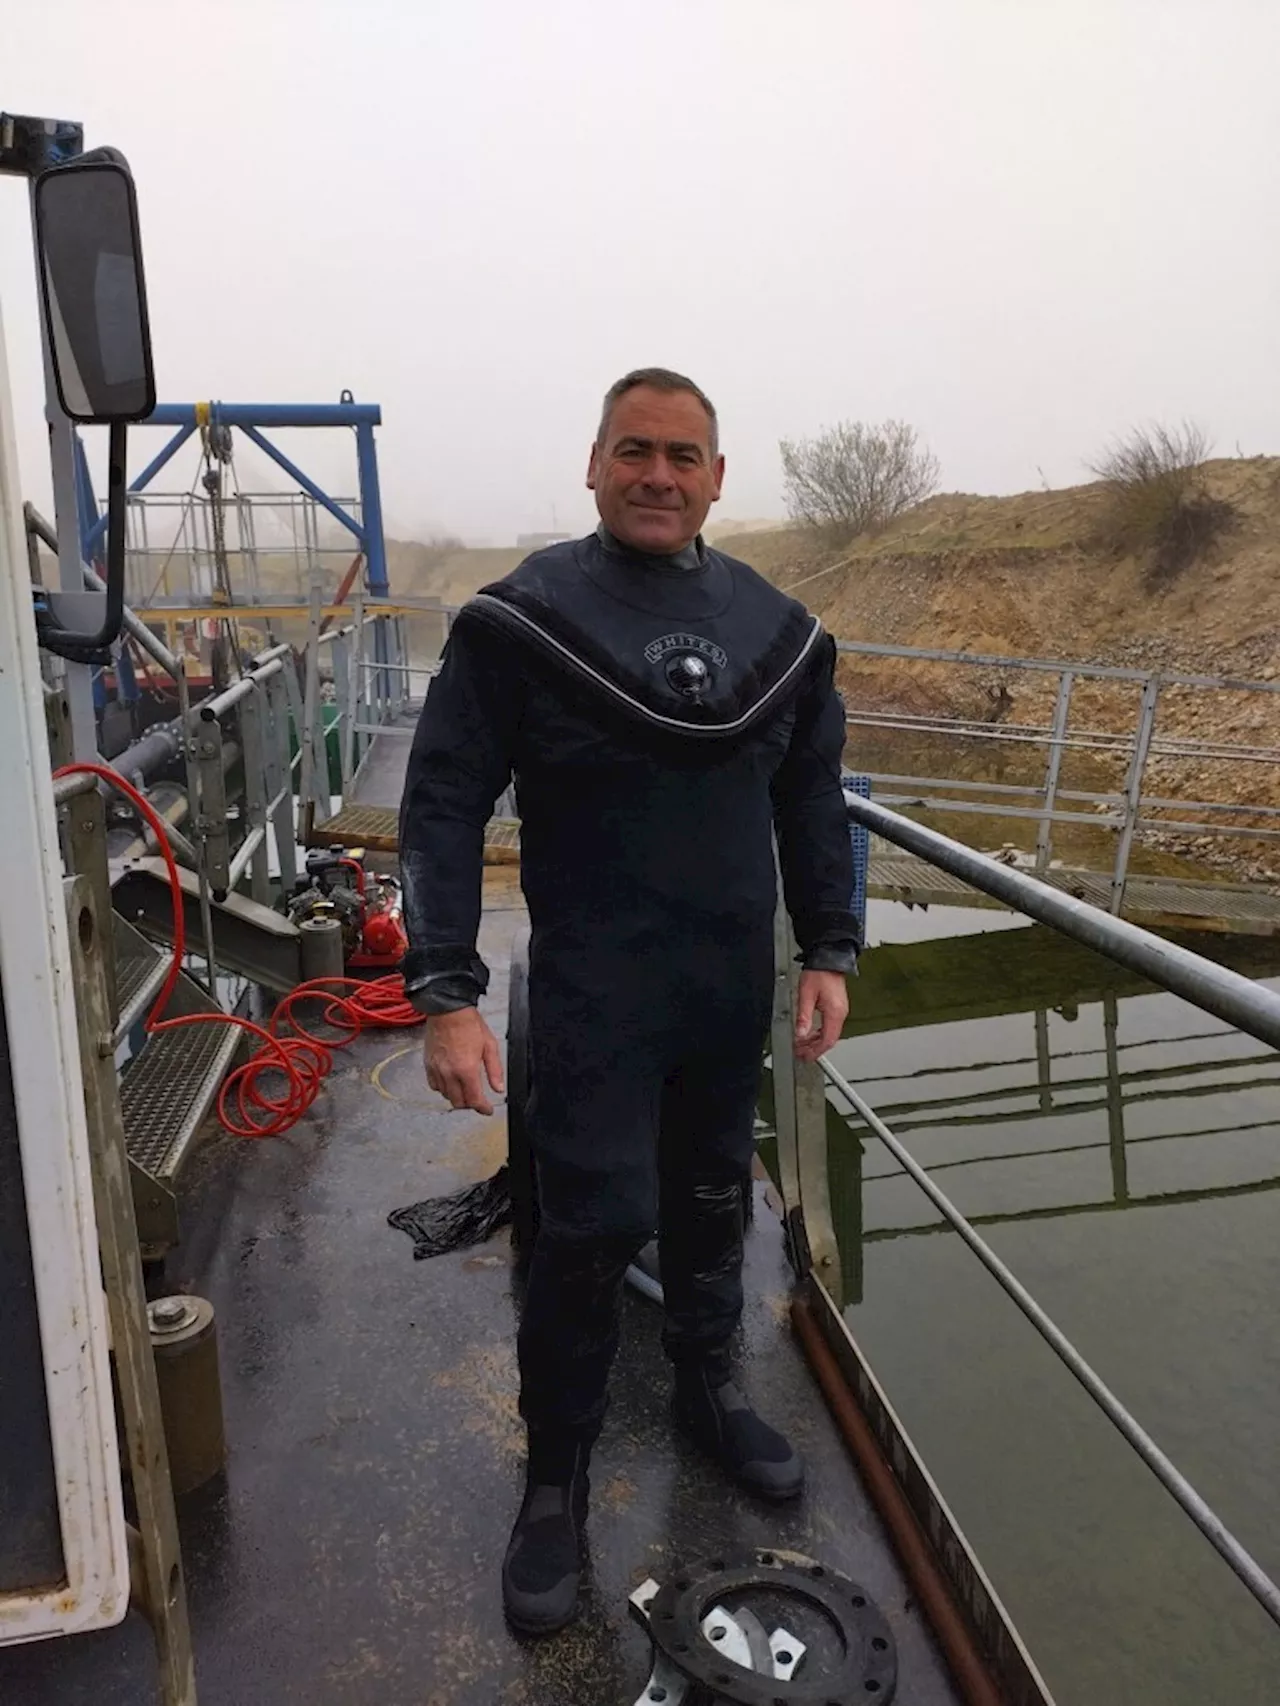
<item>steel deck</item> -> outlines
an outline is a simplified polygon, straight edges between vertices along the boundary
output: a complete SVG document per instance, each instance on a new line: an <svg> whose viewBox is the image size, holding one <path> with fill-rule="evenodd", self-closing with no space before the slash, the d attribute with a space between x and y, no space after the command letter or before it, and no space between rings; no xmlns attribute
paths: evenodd
<svg viewBox="0 0 1280 1706"><path fill-rule="evenodd" d="M633 1706L649 1673L649 1643L627 1613L628 1595L647 1577L665 1578L676 1565L763 1546L814 1554L858 1580L887 1615L899 1646L899 1700L912 1706L957 1706L958 1698L787 1323L789 1280L780 1224L763 1185L748 1242L748 1308L742 1337L746 1379L761 1408L794 1433L809 1461L810 1489L799 1507L777 1511L750 1501L672 1433L658 1311L629 1293L611 1409L593 1467L590 1570L581 1622L555 1640L520 1642L503 1625L498 1572L519 1494L521 1444L513 1350L519 1296L505 1231L475 1250L415 1263L409 1239L385 1223L389 1210L488 1175L506 1154L505 1119L448 1113L423 1082L417 1035L367 1033L344 1051L313 1110L281 1141L247 1143L212 1134L182 1177L183 1247L170 1259L169 1286L209 1297L217 1312L229 1459L225 1475L179 1504L201 1706ZM150 1632L133 1612L122 1629L0 1650L0 1700L23 1706L157 1706ZM500 1036L505 1028L508 946L525 916L513 870L488 871L480 948L494 975L483 1008Z"/></svg>

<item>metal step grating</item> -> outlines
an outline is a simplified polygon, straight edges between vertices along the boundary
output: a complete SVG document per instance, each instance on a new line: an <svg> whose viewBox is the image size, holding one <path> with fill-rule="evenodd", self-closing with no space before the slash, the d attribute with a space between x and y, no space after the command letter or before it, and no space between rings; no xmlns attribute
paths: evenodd
<svg viewBox="0 0 1280 1706"><path fill-rule="evenodd" d="M518 853L520 845L520 825L518 820L494 817L486 827L484 840L485 850L498 850Z"/></svg>
<svg viewBox="0 0 1280 1706"><path fill-rule="evenodd" d="M235 1026L202 1022L153 1036L121 1080L121 1106L129 1157L153 1176L167 1181L175 1177L197 1131L212 1106L241 1038Z"/></svg>
<svg viewBox="0 0 1280 1706"><path fill-rule="evenodd" d="M158 949L117 918L115 933L115 959L118 1017L114 1039L117 1046L144 1016L168 974L171 957L168 952Z"/></svg>
<svg viewBox="0 0 1280 1706"><path fill-rule="evenodd" d="M324 848L336 844L352 847L360 847L379 852L396 852L398 845L398 812L394 808L353 804L345 804L336 814L320 822L313 823L307 836L307 846Z"/></svg>
<svg viewBox="0 0 1280 1706"><path fill-rule="evenodd" d="M122 1015L138 1004L143 991L151 984L158 962L167 967L167 956L163 956L150 944L144 941L134 932L118 932L116 939L116 984L119 1009Z"/></svg>

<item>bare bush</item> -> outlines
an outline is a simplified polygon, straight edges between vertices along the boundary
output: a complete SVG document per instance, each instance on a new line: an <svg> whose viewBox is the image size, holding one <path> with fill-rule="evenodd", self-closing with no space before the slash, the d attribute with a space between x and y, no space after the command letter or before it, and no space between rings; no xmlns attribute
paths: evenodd
<svg viewBox="0 0 1280 1706"><path fill-rule="evenodd" d="M1135 428L1109 446L1100 461L1090 466L1092 472L1108 484L1119 489L1147 488L1163 483L1181 492L1197 479L1211 449L1207 435L1195 422L1185 421L1173 429L1161 424Z"/></svg>
<svg viewBox="0 0 1280 1706"><path fill-rule="evenodd" d="M919 441L915 429L900 420L877 425L852 421L837 424L812 439L780 441L786 501L791 519L817 529L834 542L843 542L860 534L878 531L899 515L925 500L936 488L939 471L937 460Z"/></svg>
<svg viewBox="0 0 1280 1706"><path fill-rule="evenodd" d="M1206 433L1189 420L1174 429L1160 424L1136 428L1112 444L1091 470L1109 489L1109 501L1103 524L1104 542L1117 552L1149 555L1148 577L1154 584L1174 579L1205 554L1237 518L1234 505L1212 496L1205 487L1204 466L1210 447Z"/></svg>

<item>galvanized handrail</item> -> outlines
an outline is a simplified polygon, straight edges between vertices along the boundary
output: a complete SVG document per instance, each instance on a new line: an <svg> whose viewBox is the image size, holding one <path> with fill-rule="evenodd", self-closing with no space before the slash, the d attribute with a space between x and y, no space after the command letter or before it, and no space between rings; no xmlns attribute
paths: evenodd
<svg viewBox="0 0 1280 1706"><path fill-rule="evenodd" d="M998 803L986 814L1036 824L1035 870L1042 871L1051 863L1054 828L1059 822L1117 832L1111 879L1111 912L1122 911L1132 848L1143 832L1169 836L1212 834L1262 841L1276 839L1274 824L1277 808L1265 803L1164 797L1148 793L1144 781L1153 760L1171 764L1220 759L1273 767L1280 765L1280 747L1256 740L1200 739L1156 732L1158 708L1168 691L1206 690L1280 694L1280 681L1194 673L1180 670L1010 656L837 639L837 650L852 657L897 660L998 671L1004 677L1058 678L1052 719L1046 723L918 713L851 704L845 718L849 728L989 744L1023 756L1043 748L1044 768L1036 783L1019 790L1027 804ZM1073 692L1082 681L1142 689L1135 723L1126 732L1070 726ZM1060 790L1063 757L1075 751L1126 764L1120 796L1103 791ZM938 789L952 796L966 783L884 776L875 778L912 792L899 794L893 803L912 803L942 813L982 813L983 807L938 796ZM1103 809L1103 815L1057 813L1058 801L1065 796ZM1013 786L1005 783L1003 793L1014 798ZM902 768L887 759L884 770ZM1188 783L1187 794L1204 791Z"/></svg>
<svg viewBox="0 0 1280 1706"><path fill-rule="evenodd" d="M990 722L983 719L891 711L860 709L846 713L847 725L912 733L937 733L965 739L985 740L998 743L1054 744L1068 750L1094 750L1121 754L1129 750L1133 738L1131 733L1091 728L1078 729L1058 735L1050 724ZM1280 763L1280 747L1227 741L1199 740L1181 736L1153 734L1150 750L1151 757L1189 758L1242 757L1254 762Z"/></svg>
<svg viewBox="0 0 1280 1706"><path fill-rule="evenodd" d="M1110 958L1264 1042L1280 1047L1280 997L1234 972L1053 889L848 790L844 795L850 817L872 831ZM825 1057L819 1064L826 1079L885 1146L979 1259L1276 1623L1280 1626L1280 1590L1059 1328L855 1088Z"/></svg>
<svg viewBox="0 0 1280 1706"><path fill-rule="evenodd" d="M1079 677L1142 684L1154 673L1148 669L1049 659L1038 659L867 642L836 640L837 650L843 653L889 657L910 660L955 663L1007 670L1052 674L1071 673ZM1280 693L1280 680L1259 680L1230 676L1216 676L1161 669L1158 673L1163 684L1273 693Z"/></svg>
<svg viewBox="0 0 1280 1706"><path fill-rule="evenodd" d="M284 659L293 650L286 642L263 652L253 667L222 691L201 701L198 710L199 719L206 722L215 720L254 690L255 686L281 671Z"/></svg>
<svg viewBox="0 0 1280 1706"><path fill-rule="evenodd" d="M1231 1568L1273 1620L1280 1626L1280 1589L1242 1545L1005 1264L987 1244L853 1086L824 1058L821 1062L823 1074L888 1149L992 1275Z"/></svg>
<svg viewBox="0 0 1280 1706"><path fill-rule="evenodd" d="M99 786L98 779L91 774L80 772L55 778L52 785L53 797L56 806L60 806L83 794L94 792Z"/></svg>
<svg viewBox="0 0 1280 1706"><path fill-rule="evenodd" d="M1273 1047L1280 1047L1280 996L1235 972L1049 886L846 789L845 800L850 816L875 834L902 847L1033 918L1044 922Z"/></svg>

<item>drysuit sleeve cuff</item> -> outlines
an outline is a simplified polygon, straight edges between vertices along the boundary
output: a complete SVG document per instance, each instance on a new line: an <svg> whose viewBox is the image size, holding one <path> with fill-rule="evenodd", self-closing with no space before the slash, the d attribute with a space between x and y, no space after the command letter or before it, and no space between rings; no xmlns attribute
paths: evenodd
<svg viewBox="0 0 1280 1706"><path fill-rule="evenodd" d="M856 976L857 970L858 946L854 943L842 944L826 943L797 956L804 970L836 972Z"/></svg>
<svg viewBox="0 0 1280 1706"><path fill-rule="evenodd" d="M426 1014L443 1013L478 1004L489 985L489 970L475 952L464 947L439 947L410 949L402 964L407 999L415 1009Z"/></svg>
<svg viewBox="0 0 1280 1706"><path fill-rule="evenodd" d="M797 960L808 970L852 972L863 946L856 915L848 909L821 909L793 918L793 927L798 949Z"/></svg>

